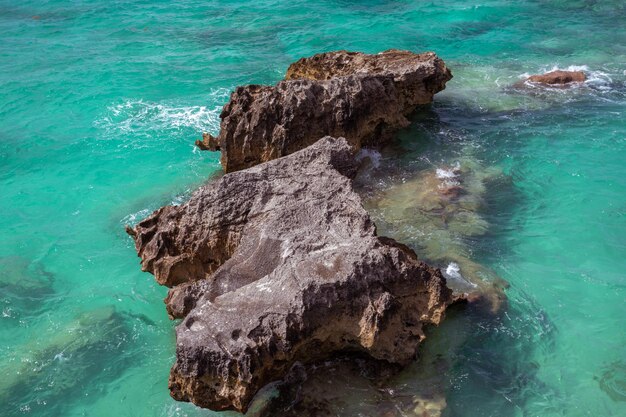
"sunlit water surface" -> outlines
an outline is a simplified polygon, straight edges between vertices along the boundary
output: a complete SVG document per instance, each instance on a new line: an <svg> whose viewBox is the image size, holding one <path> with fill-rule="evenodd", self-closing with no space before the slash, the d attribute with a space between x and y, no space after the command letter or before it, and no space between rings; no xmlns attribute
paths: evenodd
<svg viewBox="0 0 626 417"><path fill-rule="evenodd" d="M217 154L198 152L192 144L202 130L218 133L219 112L235 85L276 82L296 58L336 48L376 52L392 47L418 51L433 50L446 60L455 77L431 108L419 112L412 127L400 133L398 143L382 152L372 175L371 194L376 196L429 170L447 169L463 159L501 173L501 179L486 182L475 213L480 220L481 233L448 233L443 236L467 257L509 283L506 312L494 318L458 311L431 336L433 354L446 359L438 380L446 394L446 416L626 416L626 167L626 4L622 1L347 1L213 1L159 2L137 1L0 1L0 369L0 416L220 416L170 399L166 380L174 352L174 324L167 319L162 301L166 291L140 271L132 244L122 229L162 205L179 202L220 168ZM584 86L568 91L519 91L508 88L524 75L556 68L583 68L592 76ZM382 233L402 238L421 252L434 231L407 217L405 223L389 221L389 212L371 209ZM396 389L409 396L419 380L418 363L398 378ZM346 403L337 408L339 415L355 415L362 405ZM416 415L410 408L401 408L403 415ZM431 259L445 269L446 259ZM393 214L403 207L386 204Z"/></svg>

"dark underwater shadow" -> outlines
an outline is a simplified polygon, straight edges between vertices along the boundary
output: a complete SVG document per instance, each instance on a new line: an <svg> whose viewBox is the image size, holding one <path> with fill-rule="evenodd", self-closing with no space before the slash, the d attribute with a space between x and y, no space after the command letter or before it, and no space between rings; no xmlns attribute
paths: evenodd
<svg viewBox="0 0 626 417"><path fill-rule="evenodd" d="M394 417L418 416L423 417L463 417L468 409L478 415L498 417L514 417L539 395L554 400L557 394L537 378L538 366L532 359L536 348L549 351L553 342L554 326L536 306L530 302L505 308L496 316L479 305L456 305L449 310L447 318L439 327L429 329L426 340L419 348L415 362L404 369L355 355L347 355L321 363L294 366L286 381L267 387L257 396L246 416L251 417L350 417L371 416Z"/></svg>
<svg viewBox="0 0 626 417"><path fill-rule="evenodd" d="M508 290L509 302L505 311L497 317L488 317L470 309L453 317L450 321L459 320L457 326L467 328L467 337L462 345L455 351L448 376L447 393L448 406L443 416L453 417L462 416L469 407L475 415L490 416L516 416L521 412L527 412L527 405L536 402L538 397L549 398L553 404L558 397L558 393L542 382L538 376L539 367L535 359L538 355L547 354L553 350L556 329L543 310L525 294L510 295L517 290Z"/></svg>
<svg viewBox="0 0 626 417"><path fill-rule="evenodd" d="M2 363L3 377L0 381L0 416L19 416L28 413L43 416L60 416L76 404L94 401L107 390L108 385L117 379L129 368L137 364L140 359L130 349L136 338L133 332L134 322L141 319L135 316L118 312L111 306L81 313L73 320L56 329L48 329L34 334L29 342L16 346L10 357L4 357ZM144 321L135 324L144 325Z"/></svg>
<svg viewBox="0 0 626 417"><path fill-rule="evenodd" d="M59 300L53 288L54 276L39 263L19 256L0 257L0 328L7 328L20 325L39 316L44 311L50 308Z"/></svg>

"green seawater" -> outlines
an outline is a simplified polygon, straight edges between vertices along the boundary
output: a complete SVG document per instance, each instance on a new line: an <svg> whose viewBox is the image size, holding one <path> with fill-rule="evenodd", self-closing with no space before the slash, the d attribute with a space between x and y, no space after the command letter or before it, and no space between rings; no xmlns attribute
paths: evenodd
<svg viewBox="0 0 626 417"><path fill-rule="evenodd" d="M444 416L626 417L626 55L626 2L580 0L558 1L293 1L0 1L0 377L0 416L228 416L174 401L168 396L167 377L174 355L174 324L167 319L162 300L167 291L140 270L133 246L123 229L162 205L180 202L219 169L219 154L197 152L192 143L203 130L217 134L220 110L235 85L278 82L289 64L302 56L338 48L374 53L391 47L417 51L434 50L446 61L455 76L432 106L417 113L412 127L400 133L395 151L382 153L382 166L402 166L407 172L451 164L468 153L483 165L499 168L507 179L487 189L481 216L489 225L487 233L464 241L472 258L509 282L507 311L496 319L457 312L430 337L449 361L442 378L448 403ZM508 88L525 75L555 68L585 68L591 79L582 87L567 90L523 91ZM354 416L360 405L348 403L340 415ZM451 343L459 330L466 333L461 344Z"/></svg>

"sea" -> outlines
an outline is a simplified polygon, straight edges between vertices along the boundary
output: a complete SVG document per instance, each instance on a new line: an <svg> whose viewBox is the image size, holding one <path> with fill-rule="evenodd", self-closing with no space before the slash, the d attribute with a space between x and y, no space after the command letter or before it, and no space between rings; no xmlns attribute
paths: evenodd
<svg viewBox="0 0 626 417"><path fill-rule="evenodd" d="M147 416L234 417L236 412L214 412L170 399L166 381L175 353L174 323L168 319L162 301L167 291L141 270L133 243L123 230L165 204L179 204L221 170L218 153L201 152L193 145L203 131L218 134L220 112L236 85L278 83L291 61L320 52L342 49L374 53L391 48L437 52L455 76L429 106L417 110L410 127L401 131L390 150L374 150L372 215L382 233L405 241L422 257L456 277L459 263L442 260L421 242L443 236L442 247L452 240L464 257L505 282L506 307L495 317L454 310L441 327L428 331L432 346L446 361L440 380L446 403L444 417L626 417L626 4L623 0L312 1L248 0L161 1L135 0L0 0L0 416ZM470 217L480 224L440 233L409 210L400 223L385 216L404 200L386 192L430 169L442 175L466 161L482 169ZM584 70L588 81L571 88L539 88L522 83L526 76L556 69ZM368 416L357 395L342 401L336 416ZM418 366L406 370L401 385L420 379ZM399 416L425 416L410 408L401 408Z"/></svg>

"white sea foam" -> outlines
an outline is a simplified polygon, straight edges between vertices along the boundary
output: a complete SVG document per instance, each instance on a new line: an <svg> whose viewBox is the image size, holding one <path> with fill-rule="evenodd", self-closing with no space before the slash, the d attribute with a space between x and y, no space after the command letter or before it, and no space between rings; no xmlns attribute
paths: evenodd
<svg viewBox="0 0 626 417"><path fill-rule="evenodd" d="M458 181L459 175L460 164L457 162L454 166L448 169L438 168L436 170L436 177L442 180L442 184L440 184L439 188L444 188L461 185L459 179Z"/></svg>
<svg viewBox="0 0 626 417"><path fill-rule="evenodd" d="M446 270L446 274L452 278L459 279L464 279L460 273L460 269L459 265L453 262L447 266Z"/></svg>
<svg viewBox="0 0 626 417"><path fill-rule="evenodd" d="M550 68L544 67L538 70L535 74L541 74L556 71L581 71L585 72L587 79L582 85L588 86L600 90L611 90L613 81L613 80L609 74L603 71L597 70L592 70L586 65L571 65L564 68L557 65L555 65ZM520 79L526 79L533 74L528 73L524 73L519 76Z"/></svg>
<svg viewBox="0 0 626 417"><path fill-rule="evenodd" d="M458 177L458 171L460 168L460 164L457 162L454 166L448 169L438 168L436 170L436 174L437 178L442 179L453 179Z"/></svg>
<svg viewBox="0 0 626 417"><path fill-rule="evenodd" d="M109 114L97 122L96 126L104 129L111 133L119 133L124 134L133 133L138 134L158 131L177 130L184 128L191 128L199 132L216 129L219 125L218 118L219 108L210 109L205 106L171 106L140 100L135 101L131 100L108 108Z"/></svg>
<svg viewBox="0 0 626 417"><path fill-rule="evenodd" d="M190 106L177 102L154 102L141 99L128 99L123 102L109 106L104 115L94 123L95 127L105 130L105 137L118 137L122 135L145 136L153 136L160 133L174 134L178 131L193 132L199 135L204 131L215 132L219 131L219 115L223 105L228 99L229 89L221 88L211 92L207 101L213 105Z"/></svg>
<svg viewBox="0 0 626 417"><path fill-rule="evenodd" d="M124 217L121 221L122 224L127 225L134 225L149 215L152 211L149 209L143 209L135 213L130 214Z"/></svg>
<svg viewBox="0 0 626 417"><path fill-rule="evenodd" d="M471 287L476 289L477 285L464 278L460 272L460 268L458 264L452 261L447 267L444 274L446 278L454 280L470 286Z"/></svg>
<svg viewBox="0 0 626 417"><path fill-rule="evenodd" d="M382 156L378 151L371 149L362 148L358 153L355 159L359 162L366 160L370 160L371 167L376 169L380 167Z"/></svg>

